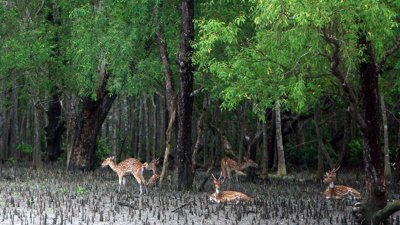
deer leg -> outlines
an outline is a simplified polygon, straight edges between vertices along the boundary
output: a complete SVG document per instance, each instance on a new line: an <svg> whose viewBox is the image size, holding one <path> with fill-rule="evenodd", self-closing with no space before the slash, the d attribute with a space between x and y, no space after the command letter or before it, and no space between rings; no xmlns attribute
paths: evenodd
<svg viewBox="0 0 400 225"><path fill-rule="evenodd" d="M226 167L225 166L221 166L221 171L224 178L226 179L227 177Z"/></svg>
<svg viewBox="0 0 400 225"><path fill-rule="evenodd" d="M230 168L227 168L227 176L230 180L232 176L232 172Z"/></svg>
<svg viewBox="0 0 400 225"><path fill-rule="evenodd" d="M118 192L121 192L122 176L119 176L119 183Z"/></svg>
<svg viewBox="0 0 400 225"><path fill-rule="evenodd" d="M139 175L133 174L135 178L139 185L140 190L140 194L141 196L143 192L142 189L142 185L143 181Z"/></svg>
<svg viewBox="0 0 400 225"><path fill-rule="evenodd" d="M148 189L147 185L148 185L143 176L143 174L140 174L140 178L142 182L141 182L144 186L145 190L145 194L148 194Z"/></svg>

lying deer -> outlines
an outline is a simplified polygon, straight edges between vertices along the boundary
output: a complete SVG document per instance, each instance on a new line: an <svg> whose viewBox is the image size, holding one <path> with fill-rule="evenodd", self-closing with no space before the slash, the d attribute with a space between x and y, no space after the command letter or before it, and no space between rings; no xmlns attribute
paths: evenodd
<svg viewBox="0 0 400 225"><path fill-rule="evenodd" d="M221 187L222 182L223 184L224 179L221 179L222 175L222 171L221 174L219 178L218 179L212 174L214 184L216 191L210 197L210 201L218 203L226 203L233 202L237 203L242 202L249 203L251 202L251 198L247 195L241 192L233 191L220 191Z"/></svg>
<svg viewBox="0 0 400 225"><path fill-rule="evenodd" d="M153 174L149 179L147 183L147 185L152 186L157 185L155 184L159 181L160 175L158 174Z"/></svg>
<svg viewBox="0 0 400 225"><path fill-rule="evenodd" d="M238 181L238 175L242 175L246 176L247 175L243 172L242 171L248 167L252 167L257 168L258 166L254 161L245 157L244 159L245 161L241 163L237 162L234 160L228 157L224 157L221 161L221 170L224 178L226 178L231 179L231 175L232 171L234 171L236 176L236 181Z"/></svg>
<svg viewBox="0 0 400 225"><path fill-rule="evenodd" d="M142 186L145 185L145 180L143 176L143 169L147 167L148 163L147 162L142 164L140 161L134 158L129 158L124 160L117 164L114 163L115 157L113 156L105 159L102 163L102 167L110 166L111 169L115 172L116 172L119 178L119 185L118 192L122 191L121 190L121 186L125 186L125 176L129 174L131 174L134 176L140 187L140 194L142 194Z"/></svg>
<svg viewBox="0 0 400 225"><path fill-rule="evenodd" d="M327 200L328 199L342 199L347 198L359 200L361 199L361 193L356 190L350 187L342 185L335 185L335 184L337 180L336 172L338 171L339 167L338 168L334 168L325 173L325 175L323 181L325 183L329 183L329 185L323 193Z"/></svg>

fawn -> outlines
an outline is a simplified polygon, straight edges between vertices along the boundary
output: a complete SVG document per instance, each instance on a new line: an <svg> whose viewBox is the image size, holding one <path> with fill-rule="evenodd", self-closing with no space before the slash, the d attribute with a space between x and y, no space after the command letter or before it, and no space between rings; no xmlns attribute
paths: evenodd
<svg viewBox="0 0 400 225"><path fill-rule="evenodd" d="M237 162L234 160L228 157L224 157L221 161L221 170L224 178L232 179L231 178L231 172L232 170L235 171L236 179L237 182L238 180L238 175L242 175L246 176L247 175L243 172L242 171L248 167L252 167L257 168L258 166L254 161L245 157L244 158L245 161L241 163Z"/></svg>
<svg viewBox="0 0 400 225"><path fill-rule="evenodd" d="M129 158L124 160L117 164L114 163L115 157L113 156L105 159L102 164L102 167L110 166L111 169L115 172L116 172L119 178L119 185L118 192L122 191L121 190L121 186L125 186L125 176L129 174L131 174L134 176L140 187L140 194L142 194L143 193L142 188L143 185L145 185L145 180L143 176L143 169L147 167L148 163L146 162L142 164L140 161L134 158ZM147 187L146 190L147 192Z"/></svg>
<svg viewBox="0 0 400 225"><path fill-rule="evenodd" d="M154 159L150 162L146 168L148 170L152 170L153 174L149 179L147 182L147 185L152 186L154 186L158 181L160 177L160 175L157 170L157 166L159 163L159 158L155 159Z"/></svg>
<svg viewBox="0 0 400 225"><path fill-rule="evenodd" d="M223 177L221 180L222 175L222 171L221 174L219 178L218 179L212 174L214 184L216 191L210 197L210 201L218 203L224 203L235 202L236 204L240 202L250 203L251 202L251 198L247 195L241 192L233 191L220 191L221 187L221 183L222 184L224 180Z"/></svg>
<svg viewBox="0 0 400 225"><path fill-rule="evenodd" d="M342 185L334 185L337 180L337 178L336 173L340 167L336 168L334 168L325 173L325 175L323 181L325 183L329 183L329 185L323 193L326 199L341 199L348 198L358 200L362 199L361 198L361 193L356 190L350 187Z"/></svg>

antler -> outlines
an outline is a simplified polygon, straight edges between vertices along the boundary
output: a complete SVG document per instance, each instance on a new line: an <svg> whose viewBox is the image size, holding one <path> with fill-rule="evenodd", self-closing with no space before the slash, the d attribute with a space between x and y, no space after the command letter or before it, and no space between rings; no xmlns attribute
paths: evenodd
<svg viewBox="0 0 400 225"><path fill-rule="evenodd" d="M332 174L332 173L336 173L340 168L340 164L337 168L332 168L332 169L327 171L327 173Z"/></svg>
<svg viewBox="0 0 400 225"><path fill-rule="evenodd" d="M214 180L217 180L214 175L215 174L211 174Z"/></svg>
<svg viewBox="0 0 400 225"><path fill-rule="evenodd" d="M152 160L151 163L153 163L157 165L158 165L160 158L159 157L157 158Z"/></svg>
<svg viewBox="0 0 400 225"><path fill-rule="evenodd" d="M340 168L340 164L337 168L333 168L330 172L331 173L336 173Z"/></svg>

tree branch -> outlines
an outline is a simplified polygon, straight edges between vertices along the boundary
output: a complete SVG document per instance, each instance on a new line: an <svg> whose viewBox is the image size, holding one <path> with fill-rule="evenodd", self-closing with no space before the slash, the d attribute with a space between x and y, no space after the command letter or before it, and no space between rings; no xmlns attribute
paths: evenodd
<svg viewBox="0 0 400 225"><path fill-rule="evenodd" d="M388 58L392 55L398 50L400 49L400 35L396 40L394 45L389 49L385 52L383 58L379 64L378 66L381 70L382 66L386 63L387 58Z"/></svg>
<svg viewBox="0 0 400 225"><path fill-rule="evenodd" d="M341 70L340 70L339 66L341 62L340 51L340 40L333 35L328 32L327 29L322 29L323 36L326 42L333 46L333 50L332 55L330 58L330 65L331 73L336 77L337 77L340 82L342 87L348 98L350 104L350 108L352 116L355 120L363 133L367 126L361 114L361 113L358 109L359 102L358 101L357 96L355 92L353 87L347 82L345 76Z"/></svg>

